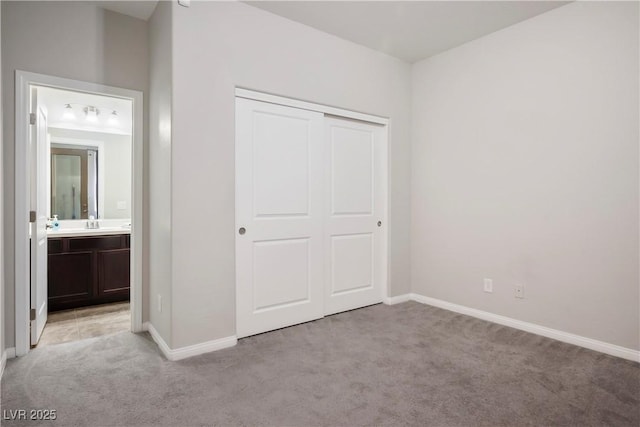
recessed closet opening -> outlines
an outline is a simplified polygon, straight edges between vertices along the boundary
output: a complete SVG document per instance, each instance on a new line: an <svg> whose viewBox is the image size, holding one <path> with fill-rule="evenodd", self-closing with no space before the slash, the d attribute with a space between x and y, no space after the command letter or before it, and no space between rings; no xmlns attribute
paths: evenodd
<svg viewBox="0 0 640 427"><path fill-rule="evenodd" d="M237 337L244 337L320 318L324 316L383 302L387 292L387 120L379 117L238 89L236 95L236 263Z"/></svg>

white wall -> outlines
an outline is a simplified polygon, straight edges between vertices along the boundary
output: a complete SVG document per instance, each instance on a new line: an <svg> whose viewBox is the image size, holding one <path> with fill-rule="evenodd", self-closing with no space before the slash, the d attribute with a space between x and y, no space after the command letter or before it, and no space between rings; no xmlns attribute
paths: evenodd
<svg viewBox="0 0 640 427"><path fill-rule="evenodd" d="M150 322L167 343L171 343L171 303L172 241L171 237L172 225L172 184L171 180L172 146L171 128L172 110L172 28L171 3L159 2L149 22L150 66L149 156L150 203L149 228L150 284L149 293L144 295L151 303ZM158 308L158 294L162 297L162 312Z"/></svg>
<svg viewBox="0 0 640 427"><path fill-rule="evenodd" d="M235 298L234 249L235 242L234 197L234 90L237 86L383 116L390 117L390 236L390 283L392 296L410 291L409 268L410 109L410 65L396 59L241 3L231 2L192 2L190 9L173 4L173 83L172 206L173 248L172 277L173 295L172 348L235 335Z"/></svg>
<svg viewBox="0 0 640 427"><path fill-rule="evenodd" d="M413 70L412 218L412 287L416 293L639 350L639 162L638 3L576 2L417 63ZM525 284L525 300L514 299L513 286L518 283ZM494 279L494 294L482 293L482 279Z"/></svg>
<svg viewBox="0 0 640 427"><path fill-rule="evenodd" d="M104 206L99 206L99 211L103 212L102 219L131 219L132 193L132 137L128 135L111 134L107 133L56 128L48 128L53 144L61 140L57 138L69 138L79 141L99 141L103 142L102 151L98 156L103 156L104 176L103 181L99 183L99 190L102 194L101 201ZM126 209L118 209L117 201L126 201Z"/></svg>
<svg viewBox="0 0 640 427"><path fill-rule="evenodd" d="M105 167L104 190L104 219L122 219L131 218L132 194L132 163L131 136L124 136L119 138L115 138L105 141L104 148L104 161ZM126 202L124 209L119 208L119 203Z"/></svg>
<svg viewBox="0 0 640 427"><path fill-rule="evenodd" d="M15 335L14 316L14 206L12 202L14 198L14 81L16 69L132 89L146 92L148 75L147 62L147 22L101 9L90 2L24 2L2 1L2 83L5 124L3 134L5 143L3 149L4 199L5 297L5 321L6 345L13 348ZM147 283L146 278L142 286L146 289Z"/></svg>

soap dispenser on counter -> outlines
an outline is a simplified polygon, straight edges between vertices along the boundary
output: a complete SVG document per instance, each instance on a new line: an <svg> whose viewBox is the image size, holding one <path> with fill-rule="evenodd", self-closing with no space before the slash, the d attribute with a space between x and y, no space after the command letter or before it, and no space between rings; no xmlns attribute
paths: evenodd
<svg viewBox="0 0 640 427"><path fill-rule="evenodd" d="M59 230L60 228L60 224L58 219L58 215L54 215L52 220L51 221L51 228L54 230Z"/></svg>

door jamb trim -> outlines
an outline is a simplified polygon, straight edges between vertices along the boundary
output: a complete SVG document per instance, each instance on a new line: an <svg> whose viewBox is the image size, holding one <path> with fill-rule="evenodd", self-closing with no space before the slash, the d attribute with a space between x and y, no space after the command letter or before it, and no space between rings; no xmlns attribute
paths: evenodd
<svg viewBox="0 0 640 427"><path fill-rule="evenodd" d="M235 97L248 99L297 108L307 110L319 112L342 118L347 118L383 125L389 125L389 119L383 117L330 106L305 101L266 93L248 89L236 87L235 92Z"/></svg>
<svg viewBox="0 0 640 427"><path fill-rule="evenodd" d="M132 217L131 242L131 286L130 290L131 312L131 332L142 332L142 313L143 211L143 93L139 91L47 75L16 70L15 75L15 134L14 138L15 156L14 186L15 192L14 226L15 224L14 250L15 342L16 356L26 355L30 349L29 319L30 303L29 232L28 214L29 210L29 160L27 151L29 132L29 90L31 85L50 87L88 93L99 94L131 100L133 104L132 137Z"/></svg>

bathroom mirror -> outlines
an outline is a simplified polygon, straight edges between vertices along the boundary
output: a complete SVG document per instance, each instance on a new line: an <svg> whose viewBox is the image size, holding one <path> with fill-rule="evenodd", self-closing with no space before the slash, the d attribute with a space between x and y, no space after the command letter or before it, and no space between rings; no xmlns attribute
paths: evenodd
<svg viewBox="0 0 640 427"><path fill-rule="evenodd" d="M50 217L57 215L59 220L72 222L64 226L84 228L91 217L102 220L120 220L124 223L130 223L132 218L132 157L133 103L128 99L47 87L37 87L37 99L47 116L47 181L47 211Z"/></svg>
<svg viewBox="0 0 640 427"><path fill-rule="evenodd" d="M97 169L98 149L91 147L68 148L60 145L51 144L51 216L56 215L61 220L87 219L91 217L98 218L97 195L98 191L97 184Z"/></svg>
<svg viewBox="0 0 640 427"><path fill-rule="evenodd" d="M49 211L51 216L58 215L58 220L86 220L92 217L99 219L131 219L131 137L127 135L112 135L104 133L70 130L50 128L50 184Z"/></svg>

